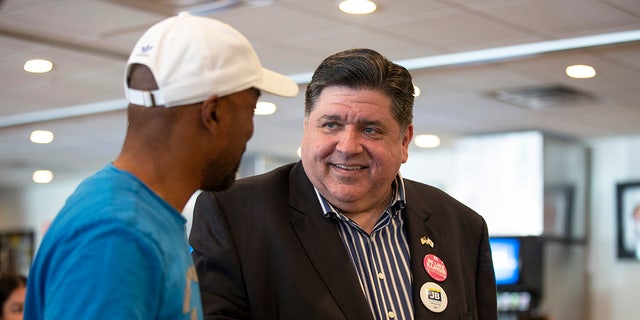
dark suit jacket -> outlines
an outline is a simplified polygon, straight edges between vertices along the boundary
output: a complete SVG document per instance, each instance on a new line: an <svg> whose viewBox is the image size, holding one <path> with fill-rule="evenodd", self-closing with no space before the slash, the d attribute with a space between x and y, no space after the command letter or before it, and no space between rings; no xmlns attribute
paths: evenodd
<svg viewBox="0 0 640 320"><path fill-rule="evenodd" d="M299 162L278 168L269 173L240 180L228 191L217 193L203 192L197 199L190 239L201 290L204 311L206 319L372 320L373 316L360 286L358 277L332 220L324 217L311 183L303 171L303 165ZM481 216L436 188L405 179L407 206L403 211L411 257L415 319L496 319L496 289L486 224ZM449 276L442 282L438 282L448 296L448 307L440 313L433 313L420 300L420 287L427 282L437 282L428 275L423 266L423 257L428 253L433 253L445 263ZM421 237L427 237L433 241L433 248L420 242Z"/></svg>

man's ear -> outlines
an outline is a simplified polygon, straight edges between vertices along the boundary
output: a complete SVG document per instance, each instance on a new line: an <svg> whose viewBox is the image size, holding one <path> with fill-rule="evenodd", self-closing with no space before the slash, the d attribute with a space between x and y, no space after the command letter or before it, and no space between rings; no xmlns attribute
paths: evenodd
<svg viewBox="0 0 640 320"><path fill-rule="evenodd" d="M218 108L218 96L212 96L202 103L201 108L201 117L202 121L205 126L209 126L211 124L217 124L218 120L218 114L217 116Z"/></svg>

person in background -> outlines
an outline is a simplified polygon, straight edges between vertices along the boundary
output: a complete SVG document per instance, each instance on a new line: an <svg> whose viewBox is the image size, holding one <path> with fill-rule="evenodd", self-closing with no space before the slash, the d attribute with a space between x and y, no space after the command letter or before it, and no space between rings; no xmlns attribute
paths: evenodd
<svg viewBox="0 0 640 320"><path fill-rule="evenodd" d="M369 49L351 49L331 55L319 65L306 89L301 161L283 166L265 174L238 180L231 189L221 192L203 192L198 196L194 209L194 220L190 238L206 319L292 319L321 320L468 319L495 320L497 316L496 285L486 222L480 215L436 188L404 178L399 173L400 165L406 162L413 133L412 119L414 92L411 75L405 68L390 61L379 53Z"/></svg>
<svg viewBox="0 0 640 320"><path fill-rule="evenodd" d="M11 273L8 273L0 275L0 320L23 320L23 310L25 299L27 278L21 275Z"/></svg>
<svg viewBox="0 0 640 320"><path fill-rule="evenodd" d="M288 97L297 95L298 87L291 79L262 67L254 50L246 38L230 26L215 20L183 13L157 23L145 32L135 46L126 65L125 78L125 92L129 103L127 113L128 127L121 152L114 161L81 183L70 197L49 228L40 246L30 271L25 310L25 319L203 319L198 283L185 232L186 220L180 212L196 190L222 190L232 185L245 147L253 132L253 114L261 91Z"/></svg>

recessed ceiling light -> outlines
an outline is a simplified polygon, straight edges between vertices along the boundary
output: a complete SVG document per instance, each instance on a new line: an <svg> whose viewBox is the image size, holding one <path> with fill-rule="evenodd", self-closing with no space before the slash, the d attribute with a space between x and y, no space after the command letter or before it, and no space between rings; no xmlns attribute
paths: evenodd
<svg viewBox="0 0 640 320"><path fill-rule="evenodd" d="M35 183L44 184L51 182L53 179L53 172L49 170L37 170L33 172L32 178Z"/></svg>
<svg viewBox="0 0 640 320"><path fill-rule="evenodd" d="M300 158L301 158L301 147L298 147L296 151L297 156Z"/></svg>
<svg viewBox="0 0 640 320"><path fill-rule="evenodd" d="M414 85L414 97L416 97L420 96L421 92L420 88Z"/></svg>
<svg viewBox="0 0 640 320"><path fill-rule="evenodd" d="M259 101L256 106L255 115L270 115L274 113L275 113L276 109L277 109L275 104L270 102L267 102Z"/></svg>
<svg viewBox="0 0 640 320"><path fill-rule="evenodd" d="M417 135L414 140L415 145L421 148L434 148L439 146L440 144L440 138L435 135L431 135L425 134L423 135Z"/></svg>
<svg viewBox="0 0 640 320"><path fill-rule="evenodd" d="M25 61L24 67L23 67L25 71L32 73L45 73L51 71L53 67L53 63L50 61L42 59L33 59L26 62Z"/></svg>
<svg viewBox="0 0 640 320"><path fill-rule="evenodd" d="M35 130L31 133L30 138L31 142L39 144L46 144L51 143L54 139L54 135L51 131L41 130Z"/></svg>
<svg viewBox="0 0 640 320"><path fill-rule="evenodd" d="M371 1L367 0L345 0L340 2L339 7L340 10L346 13L353 14L367 14L371 13L375 11L377 7L375 3Z"/></svg>
<svg viewBox="0 0 640 320"><path fill-rule="evenodd" d="M591 78L595 76L596 72L594 68L590 66L586 65L574 65L566 67L565 71L567 75L568 76L572 78L576 78L580 79Z"/></svg>

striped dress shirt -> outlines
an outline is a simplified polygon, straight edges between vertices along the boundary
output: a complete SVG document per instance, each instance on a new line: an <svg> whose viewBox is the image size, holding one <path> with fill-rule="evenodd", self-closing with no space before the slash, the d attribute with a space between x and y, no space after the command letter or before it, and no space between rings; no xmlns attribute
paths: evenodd
<svg viewBox="0 0 640 320"><path fill-rule="evenodd" d="M338 231L349 254L359 278L362 289L369 304L375 319L382 320L408 320L413 319L413 313L411 287L410 255L401 213L406 203L402 177L398 174L392 185L394 195L388 206L375 225L370 235L354 222L341 213L315 190L326 218L335 220Z"/></svg>

